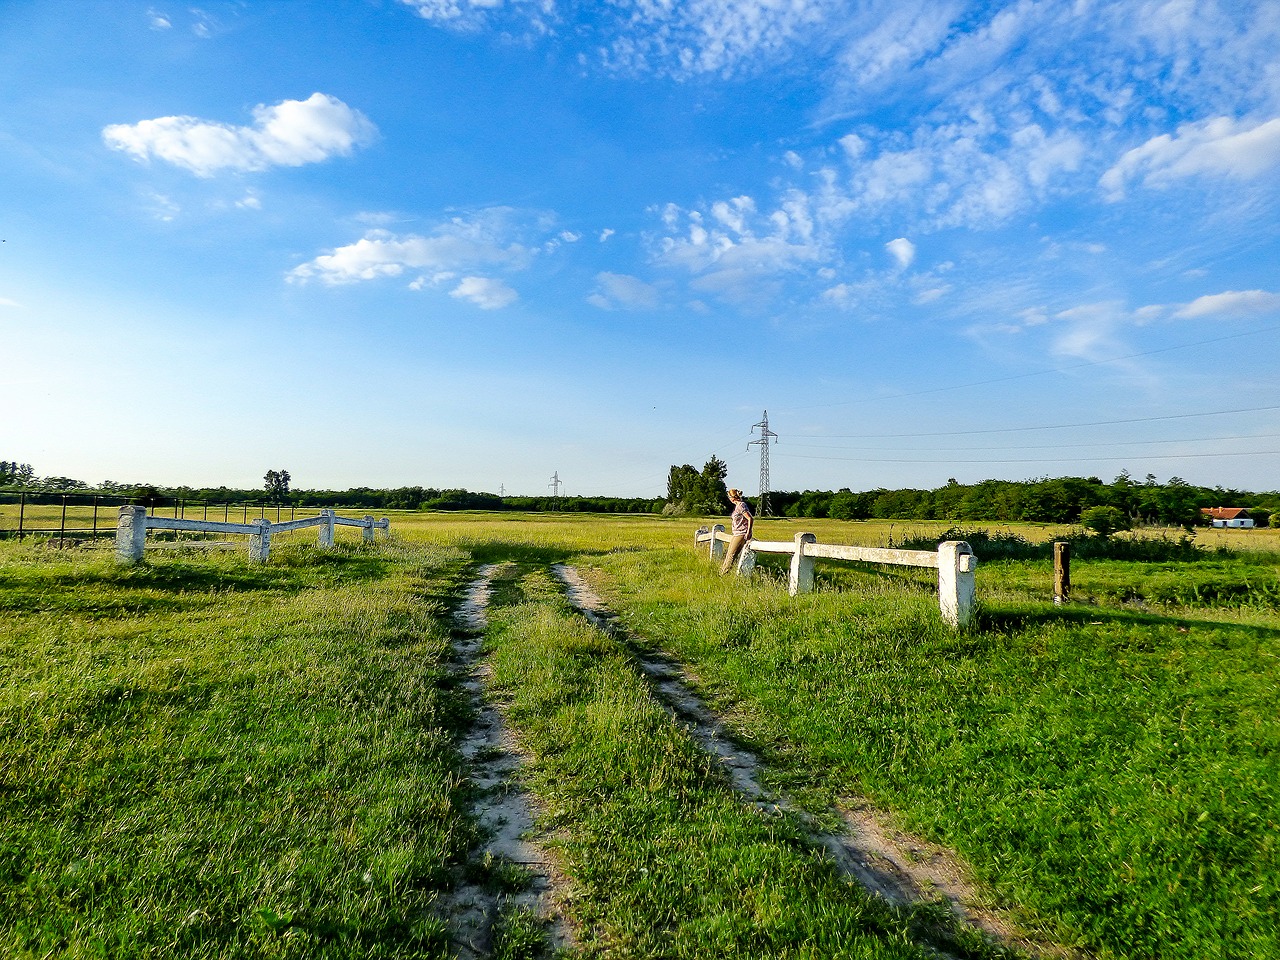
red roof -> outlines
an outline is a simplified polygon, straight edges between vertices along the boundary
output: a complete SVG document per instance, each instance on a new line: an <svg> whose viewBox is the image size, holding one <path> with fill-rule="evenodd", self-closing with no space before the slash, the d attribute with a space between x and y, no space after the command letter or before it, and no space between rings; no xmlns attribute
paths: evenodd
<svg viewBox="0 0 1280 960"><path fill-rule="evenodd" d="M1209 516L1214 519L1227 520L1231 520L1241 518L1248 518L1249 514L1247 508L1232 508L1219 507L1215 508L1201 508L1201 512Z"/></svg>

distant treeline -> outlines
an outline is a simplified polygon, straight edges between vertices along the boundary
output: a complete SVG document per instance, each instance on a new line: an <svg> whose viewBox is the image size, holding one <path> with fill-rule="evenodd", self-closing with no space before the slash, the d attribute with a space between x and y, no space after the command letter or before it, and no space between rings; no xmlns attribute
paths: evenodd
<svg viewBox="0 0 1280 960"><path fill-rule="evenodd" d="M1202 507L1246 507L1261 527L1271 514L1280 513L1280 493L1197 486L1175 477L1161 484L1151 474L1139 482L1123 472L1108 484L1096 477L1043 478L1023 481L987 480L970 485L952 480L937 489L889 489L787 492L775 490L768 495L771 515L804 518L976 521L1078 522L1083 511L1100 506L1118 507L1133 523L1191 526L1202 521ZM468 510L650 514L663 512L715 515L728 510L723 496L725 467L714 455L701 472L688 465L671 467L667 498L517 496L417 486L382 489L359 487L342 490L290 490L277 488L270 494L262 489L164 487L106 481L96 487L63 477L37 478L29 465L0 461L0 489L9 493L28 492L28 496L97 495L166 507L179 500L215 503L277 503L299 507L339 506L377 510Z"/></svg>
<svg viewBox="0 0 1280 960"><path fill-rule="evenodd" d="M844 489L837 491L772 492L768 495L771 514L792 517L826 517L851 520L874 519L967 521L1023 521L1057 523L1077 523L1083 511L1096 506L1115 506L1135 523L1190 527L1201 522L1201 507L1245 507L1259 521L1280 510L1280 492L1255 493L1219 487L1193 486L1177 476L1162 484L1149 474L1144 481L1135 481L1125 472L1108 484L1096 477L1041 479L1022 481L987 480L972 485L952 481L935 489L877 489L860 492Z"/></svg>

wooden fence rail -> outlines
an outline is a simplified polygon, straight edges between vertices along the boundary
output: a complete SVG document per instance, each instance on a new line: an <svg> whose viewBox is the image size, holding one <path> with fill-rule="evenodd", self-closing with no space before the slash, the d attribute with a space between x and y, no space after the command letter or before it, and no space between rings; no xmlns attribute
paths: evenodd
<svg viewBox="0 0 1280 960"><path fill-rule="evenodd" d="M334 542L334 528L338 525L362 527L365 542L373 542L377 528L389 533L389 520L385 517L377 521L370 515L357 519L337 516L334 510L324 509L316 516L273 523L264 518L242 523L148 516L145 506L127 505L120 507L116 536L116 556L119 563L132 564L142 560L148 530L168 530L249 535L249 554L252 561L265 562L269 559L271 539L274 534L312 527L319 527L319 546L330 549Z"/></svg>
<svg viewBox="0 0 1280 960"><path fill-rule="evenodd" d="M814 580L814 560L819 558L938 569L940 613L946 622L957 627L965 626L971 619L976 602L975 572L978 563L969 543L961 541L948 541L940 544L936 552L864 547L834 544L818 544L814 533L796 533L793 542L752 540L739 561L737 571L740 576L749 574L754 567L756 553L791 555L788 589L791 596L812 591ZM700 528L695 534L695 545L708 544L711 560L722 560L725 543L732 539L720 523L710 529Z"/></svg>

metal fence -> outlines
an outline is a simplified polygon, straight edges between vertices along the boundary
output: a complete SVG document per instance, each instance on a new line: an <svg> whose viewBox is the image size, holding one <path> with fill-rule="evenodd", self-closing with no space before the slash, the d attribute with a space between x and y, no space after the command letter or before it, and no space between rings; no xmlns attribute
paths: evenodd
<svg viewBox="0 0 1280 960"><path fill-rule="evenodd" d="M114 537L120 506L130 504L145 505L150 516L248 523L252 519L271 519L276 522L295 519L296 505L253 501L229 502L179 498L134 498L88 493L58 493L31 491L0 492L0 539L20 539L35 537L62 540L78 540Z"/></svg>

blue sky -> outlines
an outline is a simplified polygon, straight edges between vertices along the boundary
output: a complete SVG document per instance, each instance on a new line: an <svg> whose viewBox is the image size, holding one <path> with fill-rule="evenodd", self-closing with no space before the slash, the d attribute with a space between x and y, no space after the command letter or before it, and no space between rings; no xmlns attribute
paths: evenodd
<svg viewBox="0 0 1280 960"><path fill-rule="evenodd" d="M258 486L267 468L289 469L296 487L419 485L540 494L557 473L569 494L662 495L669 464L725 458L731 482L755 493L759 463L751 429L766 409L779 441L770 450L773 489L862 489L1046 476L1134 474L1259 490L1280 488L1280 9L1274 2L837 0L338 0L183 4L5 0L0 16L0 458L31 462L39 474L170 484Z"/></svg>

